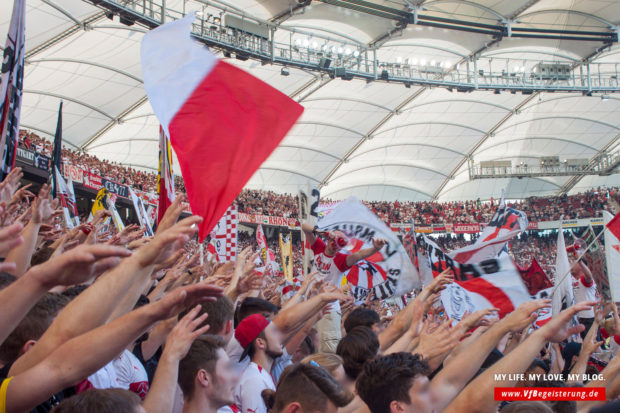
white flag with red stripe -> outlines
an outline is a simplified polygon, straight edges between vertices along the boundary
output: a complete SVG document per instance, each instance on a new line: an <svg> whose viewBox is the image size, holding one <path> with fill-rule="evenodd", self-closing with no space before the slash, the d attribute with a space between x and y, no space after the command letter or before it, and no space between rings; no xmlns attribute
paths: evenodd
<svg viewBox="0 0 620 413"><path fill-rule="evenodd" d="M452 251L449 255L453 259L463 264L479 262L488 259L497 257L508 241L527 229L528 225L527 217L525 213L506 206L502 192L501 201L491 221L483 230L480 236L474 244Z"/></svg>
<svg viewBox="0 0 620 413"><path fill-rule="evenodd" d="M441 296L442 303L447 313L452 319L461 320L465 312L471 312L488 308L498 308L500 318L511 312L521 304L532 299L517 268L509 256L504 256L485 260L477 263L461 264L453 260L431 240L425 237L425 242L430 263L434 276L449 268L454 272L455 282L448 285L446 289L442 291Z"/></svg>

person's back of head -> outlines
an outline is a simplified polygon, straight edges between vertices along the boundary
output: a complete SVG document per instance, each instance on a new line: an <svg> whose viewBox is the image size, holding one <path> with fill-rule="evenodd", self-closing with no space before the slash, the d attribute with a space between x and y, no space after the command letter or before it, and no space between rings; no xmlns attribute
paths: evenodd
<svg viewBox="0 0 620 413"><path fill-rule="evenodd" d="M279 307L272 303L266 300L255 297L247 297L240 303L236 309L234 317L234 324L235 329L241 321L251 315L256 314L261 314L267 318L270 318L279 311Z"/></svg>
<svg viewBox="0 0 620 413"><path fill-rule="evenodd" d="M294 411L309 413L329 413L336 412L337 408L346 406L353 400L354 396L337 382L323 367L300 363L289 366L285 369L280 378L275 392L269 389L262 391L263 400L269 411L273 413L279 413L290 410L291 404L295 406Z"/></svg>
<svg viewBox="0 0 620 413"><path fill-rule="evenodd" d="M379 357L367 362L356 383L356 389L359 396L366 404L372 413L391 413L392 405L401 403L407 405L422 403L428 408L430 404L430 394L421 394L420 400L412 400L410 391L414 386L421 392L428 393L428 376L430 369L427 363L418 355L413 355L409 353L394 353L386 356Z"/></svg>
<svg viewBox="0 0 620 413"><path fill-rule="evenodd" d="M205 335L194 341L187 354L179 363L178 383L183 393L186 403L198 397L198 392L203 392L205 397L217 408L234 402L232 390L238 379L230 361L224 349L226 344L222 337L214 335Z"/></svg>
<svg viewBox="0 0 620 413"><path fill-rule="evenodd" d="M364 326L372 328L373 330L379 325L381 321L380 316L377 312L371 309L365 308L357 308L348 315L343 324L345 331L348 333L354 328L358 326Z"/></svg>
<svg viewBox="0 0 620 413"><path fill-rule="evenodd" d="M547 405L551 408L554 413L577 413L577 402L573 400L560 400L556 401L546 401ZM543 380L539 380L535 382L534 387L551 388L560 388L567 387L566 382L562 381Z"/></svg>
<svg viewBox="0 0 620 413"><path fill-rule="evenodd" d="M352 329L346 336L342 338L337 347L336 352L343 360L343 364L345 372L350 379L355 380L358 376L366 362L376 357L380 347L378 337L370 327L359 326Z"/></svg>
<svg viewBox="0 0 620 413"><path fill-rule="evenodd" d="M139 413L144 412L141 403L140 397L136 394L130 391L122 389L91 389L63 400L57 407L52 410L52 413L90 413L94 412L101 413Z"/></svg>
<svg viewBox="0 0 620 413"><path fill-rule="evenodd" d="M300 363L307 364L311 364L312 361L317 364L329 372L333 376L334 371L343 365L343 359L339 355L332 353L323 352L319 352L306 357Z"/></svg>
<svg viewBox="0 0 620 413"><path fill-rule="evenodd" d="M18 278L13 275L8 273L3 272L1 273L0 274L0 290L1 290L7 287L13 283Z"/></svg>
<svg viewBox="0 0 620 413"><path fill-rule="evenodd" d="M208 314L208 318L207 323L210 325L209 334L217 335L223 338L228 342L232 336L233 330L234 304L229 297L225 296L218 297L216 301L212 302L210 301L201 303L201 309L199 315ZM191 310L191 308L181 313L180 318L181 318Z"/></svg>
<svg viewBox="0 0 620 413"><path fill-rule="evenodd" d="M59 312L71 301L68 298L56 293L46 293L32 308L0 346L0 361L4 364L12 363L22 354L35 344L50 326Z"/></svg>
<svg viewBox="0 0 620 413"><path fill-rule="evenodd" d="M502 409L499 411L502 413L553 413L553 411L545 402L539 401L519 401L508 404Z"/></svg>

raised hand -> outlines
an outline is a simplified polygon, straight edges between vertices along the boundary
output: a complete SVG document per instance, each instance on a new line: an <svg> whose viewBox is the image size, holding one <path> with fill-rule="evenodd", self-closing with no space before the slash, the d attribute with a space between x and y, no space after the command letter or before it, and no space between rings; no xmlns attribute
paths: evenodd
<svg viewBox="0 0 620 413"><path fill-rule="evenodd" d="M19 186L20 181L23 176L22 169L18 167L11 170L11 171L0 184L0 203L9 204L13 197Z"/></svg>
<svg viewBox="0 0 620 413"><path fill-rule="evenodd" d="M10 205L19 203L23 200L27 202L31 201L30 200L35 198L36 196L35 194L28 190L32 185L33 184L28 184L18 189L13 196L11 200L8 204L10 207Z"/></svg>
<svg viewBox="0 0 620 413"><path fill-rule="evenodd" d="M453 333L450 329L451 320L446 320L433 331L431 331L431 320L427 319L423 324L418 347L415 349L415 353L420 353L426 360L445 354L454 348L458 343L458 338L455 338Z"/></svg>
<svg viewBox="0 0 620 413"><path fill-rule="evenodd" d="M155 313L158 319L166 319L175 316L185 309L196 304L209 301L214 302L219 297L223 295L223 288L210 285L203 282L203 283L194 284L189 286L181 287L167 294L160 300L154 303L154 307Z"/></svg>
<svg viewBox="0 0 620 413"><path fill-rule="evenodd" d="M34 201L32 205L32 215L31 219L33 223L39 224L48 222L52 218L62 213L62 211L55 211L58 207L59 201L58 199L52 200L50 195L51 191L51 186L44 184L39 192L38 197Z"/></svg>
<svg viewBox="0 0 620 413"><path fill-rule="evenodd" d="M508 330L514 333L518 333L531 324L537 319L539 310L543 308L551 306L551 299L540 299L526 302L522 304L514 311L509 314L502 320L499 322L505 324Z"/></svg>
<svg viewBox="0 0 620 413"><path fill-rule="evenodd" d="M207 320L208 313L198 316L201 309L201 305L196 305L193 309L184 316L176 325L169 334L165 343L164 352L167 356L179 361L183 359L187 354L193 342L200 336L206 333L211 326L202 324Z"/></svg>
<svg viewBox="0 0 620 413"><path fill-rule="evenodd" d="M569 328L570 321L575 317L577 313L591 308L596 305L596 301L585 301L574 305L563 311L553 318L537 331L539 333L543 335L547 341L556 342L560 342L572 335L584 331L585 327L581 324Z"/></svg>
<svg viewBox="0 0 620 413"><path fill-rule="evenodd" d="M387 243L387 241L383 238L373 238L372 240L373 246L377 251L381 250Z"/></svg>
<svg viewBox="0 0 620 413"><path fill-rule="evenodd" d="M11 225L0 230L0 256L5 256L12 249L22 244L23 243L23 239L20 234L23 228L23 225L19 223L16 223Z"/></svg>
<svg viewBox="0 0 620 413"><path fill-rule="evenodd" d="M183 210L183 203L185 199L185 195L182 194L177 196L175 200L168 208L159 223L155 234L165 231L173 226L177 221L179 217Z"/></svg>
<svg viewBox="0 0 620 413"><path fill-rule="evenodd" d="M139 260L141 266L145 267L151 265L163 264L188 242L198 231L197 224L201 222L202 218L198 216L191 216L180 221L165 231L158 231L156 235L150 243L134 252Z"/></svg>
<svg viewBox="0 0 620 413"><path fill-rule="evenodd" d="M69 286L82 283L102 273L115 266L119 263L121 258L129 256L131 252L123 248L105 245L84 245L75 248L44 263L33 267L28 271L39 280L41 284L49 288L60 285L65 286Z"/></svg>

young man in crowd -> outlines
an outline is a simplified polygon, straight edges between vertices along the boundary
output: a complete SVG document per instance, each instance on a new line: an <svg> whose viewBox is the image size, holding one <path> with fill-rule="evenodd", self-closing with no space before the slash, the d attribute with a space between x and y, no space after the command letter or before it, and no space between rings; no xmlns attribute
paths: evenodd
<svg viewBox="0 0 620 413"><path fill-rule="evenodd" d="M267 409L261 395L263 390L267 389L276 390L276 384L270 372L275 359L282 355L282 334L277 325L271 322L260 314L254 314L241 321L235 331L235 337L244 350L241 358L250 357L250 363L243 373L238 386L235 390L235 403L242 413L267 413Z"/></svg>
<svg viewBox="0 0 620 413"><path fill-rule="evenodd" d="M183 413L214 413L226 406L234 405L233 389L237 384L239 378L234 368L234 363L229 358L225 350L225 340L218 336L208 335L195 340L187 354L180 362L178 382L184 397ZM235 411L235 407L229 411Z"/></svg>
<svg viewBox="0 0 620 413"><path fill-rule="evenodd" d="M288 367L284 372L275 392L271 390L264 390L263 398L271 413L337 413L338 409L348 405L352 401L354 396L344 388L324 369L315 364L298 364Z"/></svg>

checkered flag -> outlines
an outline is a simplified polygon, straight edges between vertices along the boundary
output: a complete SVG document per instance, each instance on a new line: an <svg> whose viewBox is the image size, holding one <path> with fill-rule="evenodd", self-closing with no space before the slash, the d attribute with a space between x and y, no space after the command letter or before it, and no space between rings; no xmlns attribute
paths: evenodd
<svg viewBox="0 0 620 413"><path fill-rule="evenodd" d="M238 209L236 204L233 204L227 209L225 213L216 225L213 231L215 242L215 248L220 262L236 261L238 230Z"/></svg>

